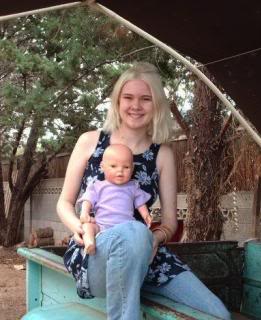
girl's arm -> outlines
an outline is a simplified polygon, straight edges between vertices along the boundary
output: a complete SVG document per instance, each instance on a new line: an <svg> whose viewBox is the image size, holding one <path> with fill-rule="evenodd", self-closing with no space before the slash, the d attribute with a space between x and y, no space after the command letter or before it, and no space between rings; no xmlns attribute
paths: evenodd
<svg viewBox="0 0 261 320"><path fill-rule="evenodd" d="M166 225L173 236L177 228L177 184L176 165L176 161L173 149L168 145L163 144L160 148L159 153L157 159L157 167L159 174L159 194L161 206L161 225ZM165 233L159 230L155 230L154 234L155 244L156 246L162 242L166 239Z"/></svg>
<svg viewBox="0 0 261 320"><path fill-rule="evenodd" d="M75 204L79 191L83 175L89 159L91 155L94 151L98 141L99 135L99 131L93 131L82 134L78 140L71 155L67 168L63 188L57 204L57 212L61 220L75 235L75 239L78 243L83 244L81 236L83 232L81 224L79 219L75 213Z"/></svg>

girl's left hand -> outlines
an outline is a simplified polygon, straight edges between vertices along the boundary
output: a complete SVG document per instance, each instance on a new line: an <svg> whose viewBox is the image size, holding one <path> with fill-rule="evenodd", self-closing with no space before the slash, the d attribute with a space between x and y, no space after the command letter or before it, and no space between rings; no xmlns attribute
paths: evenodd
<svg viewBox="0 0 261 320"><path fill-rule="evenodd" d="M160 243L160 239L157 237L157 233L155 231L153 234L153 245L152 256L150 262L150 264L153 260L156 254Z"/></svg>

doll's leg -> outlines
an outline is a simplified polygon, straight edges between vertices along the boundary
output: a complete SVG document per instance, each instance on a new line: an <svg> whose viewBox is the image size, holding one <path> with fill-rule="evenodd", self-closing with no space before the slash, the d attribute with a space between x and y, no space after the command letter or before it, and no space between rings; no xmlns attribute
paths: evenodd
<svg viewBox="0 0 261 320"><path fill-rule="evenodd" d="M85 248L84 249L85 252L90 255L94 255L95 253L95 236L100 230L99 226L97 224L91 223L84 223L82 226L82 227L84 231L83 239Z"/></svg>

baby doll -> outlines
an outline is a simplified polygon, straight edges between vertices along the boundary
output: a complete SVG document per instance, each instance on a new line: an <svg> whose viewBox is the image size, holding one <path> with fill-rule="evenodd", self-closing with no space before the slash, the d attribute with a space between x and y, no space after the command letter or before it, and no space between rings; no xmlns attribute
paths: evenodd
<svg viewBox="0 0 261 320"><path fill-rule="evenodd" d="M130 180L131 178L134 166L133 161L133 155L130 149L124 145L119 144L115 144L107 147L103 155L101 164L101 168L104 172L105 180L96 182L88 187L78 202L82 203L82 206L80 218L84 232L83 239L85 247L85 252L91 255L95 254L95 236L98 232L103 231L117 224L135 220L134 215L134 209L138 210L148 227L151 226L152 219L145 203L150 199L150 195L141 189L136 181ZM91 210L95 215L95 221L90 215Z"/></svg>

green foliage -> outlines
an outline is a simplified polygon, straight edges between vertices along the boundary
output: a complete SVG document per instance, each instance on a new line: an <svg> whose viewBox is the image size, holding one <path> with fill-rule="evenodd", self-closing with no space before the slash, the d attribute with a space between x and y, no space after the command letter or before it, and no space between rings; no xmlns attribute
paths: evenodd
<svg viewBox="0 0 261 320"><path fill-rule="evenodd" d="M8 157L15 143L16 135L19 130L23 132L19 145L26 145L28 134L35 119L42 125L38 133L38 149L42 152L51 152L59 150L59 147L66 145L67 149L71 149L77 137L84 131L99 127L104 117L103 111L96 107L108 97L115 81L121 72L134 60L146 60L156 64L166 81L170 98L175 98L181 100L176 93L178 87L182 81L186 85L184 68L169 58L167 54L156 48L151 48L151 44L131 32L124 27L117 24L105 16L98 13L90 12L86 7L68 10L53 12L46 15L35 15L22 18L0 25L0 65L1 69L0 78L0 144L5 152L4 156Z"/></svg>
<svg viewBox="0 0 261 320"><path fill-rule="evenodd" d="M13 189L9 211L6 215L1 211L2 221L8 216L6 237L5 244L11 245L15 241L13 227L18 229L20 216L25 202L35 187L47 173L47 159L51 159L54 154L63 151L70 151L81 133L100 127L104 119L104 108L100 107L108 98L114 84L120 73L134 61L148 61L156 64L165 80L170 99L180 97L176 94L181 82L185 81L186 74L185 69L171 59L168 55L124 27L112 21L105 16L98 13L91 12L85 7L75 9L51 12L47 15L34 15L0 24L0 147L2 159L10 159L11 169L13 157L19 153L19 161L18 176Z"/></svg>

